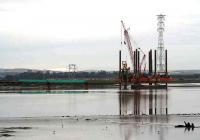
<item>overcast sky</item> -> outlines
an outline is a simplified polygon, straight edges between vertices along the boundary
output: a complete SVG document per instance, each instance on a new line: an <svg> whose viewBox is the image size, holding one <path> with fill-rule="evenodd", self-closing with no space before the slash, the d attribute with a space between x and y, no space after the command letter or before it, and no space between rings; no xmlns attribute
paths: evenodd
<svg viewBox="0 0 200 140"><path fill-rule="evenodd" d="M200 69L199 57L200 57L200 0L110 0L0 0L0 68L26 68L41 69L66 70L67 65L72 63L77 65L79 70L118 70L118 53L119 49L123 49L123 59L129 61L129 57L126 46L120 46L120 31L121 29L120 20L124 21L127 27L130 27L130 33L137 45L146 52L150 49L155 49L157 46L157 22L156 15L161 13L166 15L166 30L164 34L165 47L169 52L169 70L190 69Z"/></svg>

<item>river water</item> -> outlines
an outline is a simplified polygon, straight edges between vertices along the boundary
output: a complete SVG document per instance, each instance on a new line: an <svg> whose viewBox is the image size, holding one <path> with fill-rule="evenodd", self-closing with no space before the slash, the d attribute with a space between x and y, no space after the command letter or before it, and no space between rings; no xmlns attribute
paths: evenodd
<svg viewBox="0 0 200 140"><path fill-rule="evenodd" d="M62 140L66 139L73 140L103 140L113 140L111 139L120 140L148 140L175 140L179 139L184 140L190 139L195 140L199 140L200 136L200 129L189 130L182 128L175 128L174 125L183 124L184 121L193 123L197 126L200 126L200 87L170 87L166 90L142 90L122 91L120 92L116 89L81 90L59 90L47 92L45 91L23 91L6 93L7 91L0 93L0 139L4 139L19 140L52 140L57 139Z"/></svg>
<svg viewBox="0 0 200 140"><path fill-rule="evenodd" d="M22 91L18 93L0 93L0 117L31 117L54 116L73 116L108 115L127 115L146 115L159 114L163 115L168 114L188 114L193 113L197 114L200 113L200 88L196 87L184 88L172 88L172 87L167 90L140 90L119 92L117 89L112 89L88 90L67 90L69 91L60 90L47 92L45 91Z"/></svg>

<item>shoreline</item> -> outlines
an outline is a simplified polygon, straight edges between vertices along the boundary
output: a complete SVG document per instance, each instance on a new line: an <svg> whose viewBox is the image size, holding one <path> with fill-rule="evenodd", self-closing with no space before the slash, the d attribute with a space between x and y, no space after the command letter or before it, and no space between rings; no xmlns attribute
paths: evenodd
<svg viewBox="0 0 200 140"><path fill-rule="evenodd" d="M55 120L64 119L68 120L73 119L71 120L79 118L80 119L89 119L94 120L98 119L96 118L105 120L108 119L127 119L144 118L151 118L158 117L162 118L167 117L200 117L200 113L184 113L182 114L179 113L175 114L170 114L166 115L162 114L158 115L145 115L147 114L139 115L135 115L131 114L127 115L71 115L55 116L33 116L15 117L0 117L0 121L9 120L44 120L50 119L48 120Z"/></svg>
<svg viewBox="0 0 200 140"><path fill-rule="evenodd" d="M175 128L176 125L183 125L184 121L194 123L196 127L200 126L200 115L196 116L192 115L187 116L173 115L151 115L129 116L109 115L107 116L65 116L43 117L31 117L9 118L0 118L0 138L8 138L15 140L27 140L25 139L33 140L37 139L38 140L68 139L83 140L93 139L100 140L108 140L112 139L119 140L123 139L128 140L137 139L146 140L147 138L150 140L160 139L161 136L165 139L170 139L175 140L181 138L182 140L193 139L198 139L200 135L199 132L199 128L190 129L180 128ZM173 135L176 134L176 137Z"/></svg>

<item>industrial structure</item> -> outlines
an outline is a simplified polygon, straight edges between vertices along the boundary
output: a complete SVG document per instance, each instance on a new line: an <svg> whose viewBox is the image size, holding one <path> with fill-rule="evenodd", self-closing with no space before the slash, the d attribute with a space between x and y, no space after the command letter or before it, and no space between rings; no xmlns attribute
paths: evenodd
<svg viewBox="0 0 200 140"><path fill-rule="evenodd" d="M77 65L75 64L69 64L68 67L68 71L69 69L68 74L69 72L69 77L67 78L75 79L75 74L77 70Z"/></svg>
<svg viewBox="0 0 200 140"><path fill-rule="evenodd" d="M158 65L157 63L158 67L158 72L163 73L165 69L164 70L165 64L164 59L165 61L164 46L164 41L163 36L164 28L165 24L164 26L165 15L159 14L161 15L157 15L158 25L157 23L158 38L158 49L157 47L158 53Z"/></svg>
<svg viewBox="0 0 200 140"><path fill-rule="evenodd" d="M120 49L119 56L119 88L122 89L122 87L126 90L128 85L131 85L131 89L144 88L165 88L167 87L167 83L172 80L170 76L168 75L167 60L167 50L164 50L163 32L164 30L164 22L163 22L165 15L158 15L158 37L158 49L153 51L151 49L148 53L148 72L146 69L146 55L142 50L141 48L134 48L132 45L130 38L129 29L126 28L124 23L122 20L121 23L123 30L124 40L122 41L121 39L121 44L124 44L128 49L130 57L132 68L128 67L127 62L121 60L121 51ZM153 53L154 51L154 59L153 58ZM153 65L153 59L154 63ZM142 59L139 58L141 57ZM158 58L158 63L157 61ZM158 70L157 68L158 65Z"/></svg>

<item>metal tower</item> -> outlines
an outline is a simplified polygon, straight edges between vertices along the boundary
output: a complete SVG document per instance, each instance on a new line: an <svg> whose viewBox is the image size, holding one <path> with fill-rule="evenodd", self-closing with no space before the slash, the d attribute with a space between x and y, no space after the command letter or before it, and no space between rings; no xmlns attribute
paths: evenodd
<svg viewBox="0 0 200 140"><path fill-rule="evenodd" d="M160 73L164 72L165 68L165 64L164 59L165 61L164 50L164 42L163 35L165 24L164 26L165 15L159 14L161 15L157 15L158 25L157 23L158 38L158 49L157 47L158 53L158 65L157 63L158 67L158 72Z"/></svg>
<svg viewBox="0 0 200 140"><path fill-rule="evenodd" d="M68 78L75 78L75 75L77 68L76 64L70 64L68 65L69 73L68 77L69 76Z"/></svg>

